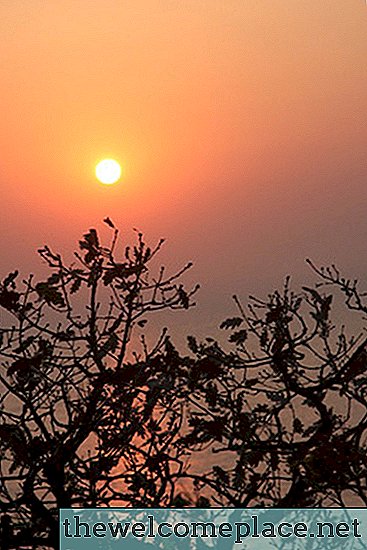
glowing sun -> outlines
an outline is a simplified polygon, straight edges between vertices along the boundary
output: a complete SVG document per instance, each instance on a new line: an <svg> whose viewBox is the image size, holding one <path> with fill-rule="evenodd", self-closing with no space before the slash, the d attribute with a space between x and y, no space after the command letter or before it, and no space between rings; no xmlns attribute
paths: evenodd
<svg viewBox="0 0 367 550"><path fill-rule="evenodd" d="M99 181L104 184L111 184L115 183L120 179L121 175L121 167L118 162L112 159L105 159L97 164L95 171L96 176Z"/></svg>

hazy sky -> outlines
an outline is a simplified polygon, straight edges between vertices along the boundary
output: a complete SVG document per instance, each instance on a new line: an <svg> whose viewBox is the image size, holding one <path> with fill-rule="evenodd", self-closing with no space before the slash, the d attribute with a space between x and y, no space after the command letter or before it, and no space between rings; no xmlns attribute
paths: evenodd
<svg viewBox="0 0 367 550"><path fill-rule="evenodd" d="M1 123L0 160L1 212L0 216L1 274L19 266L24 274L36 268L36 249L45 242L62 251L71 251L83 231L93 226L101 227L100 220L108 214L127 236L133 226L143 230L150 242L164 235L168 239L163 258L172 268L192 259L196 264L191 278L203 284L196 313L179 317L184 332L196 327L208 333L232 309L231 294L263 293L279 285L285 274L292 273L297 282L310 277L304 257L325 263L335 261L347 274L364 277L367 269L367 8L365 0L65 0L61 1L3 0L0 5L2 44L0 52ZM95 162L105 157L114 157L123 164L124 177L116 186L103 186L94 179Z"/></svg>

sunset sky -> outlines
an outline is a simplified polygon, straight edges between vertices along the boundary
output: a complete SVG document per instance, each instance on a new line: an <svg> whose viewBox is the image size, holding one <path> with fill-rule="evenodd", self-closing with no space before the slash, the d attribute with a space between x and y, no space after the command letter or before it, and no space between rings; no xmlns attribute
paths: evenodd
<svg viewBox="0 0 367 550"><path fill-rule="evenodd" d="M177 322L186 334L197 328L207 335L232 309L231 294L262 294L280 285L287 272L293 275L296 284L312 277L303 259L310 257L319 263L335 262L348 275L365 278L367 267L367 8L365 0L65 0L61 2L34 0L2 0L0 7L2 42L0 53L1 122L0 145L0 213L1 275L19 267L24 275L40 266L35 250L46 243L70 255L80 235L90 227L102 228L102 219L109 215L129 239L132 226L143 230L149 242L168 237L161 260L173 268L193 259L195 266L190 279L202 283L196 312L180 316ZM96 181L94 172L96 163L107 156L121 162L123 177L118 184L105 186Z"/></svg>

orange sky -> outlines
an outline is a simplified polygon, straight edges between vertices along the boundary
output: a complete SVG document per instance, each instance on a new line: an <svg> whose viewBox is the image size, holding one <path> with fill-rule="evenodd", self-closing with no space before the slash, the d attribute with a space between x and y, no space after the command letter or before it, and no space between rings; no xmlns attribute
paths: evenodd
<svg viewBox="0 0 367 550"><path fill-rule="evenodd" d="M0 188L2 203L0 220L1 274L20 266L24 274L35 268L35 249L46 242L62 250L71 250L82 232L109 215L123 230L138 226L151 241L163 235L169 239L163 256L168 265L177 266L192 258L195 263L194 279L203 283L198 312L180 319L188 333L194 325L210 329L232 311L231 294L262 293L280 284L285 273L293 273L297 281L309 275L303 259L308 256L319 262L334 261L348 274L362 277L366 273L367 185L367 7L364 0L130 0L65 0L58 2L3 0L0 6L2 41L0 53L1 122L0 145ZM108 155L123 163L124 178L117 186L103 186L95 181L94 164Z"/></svg>

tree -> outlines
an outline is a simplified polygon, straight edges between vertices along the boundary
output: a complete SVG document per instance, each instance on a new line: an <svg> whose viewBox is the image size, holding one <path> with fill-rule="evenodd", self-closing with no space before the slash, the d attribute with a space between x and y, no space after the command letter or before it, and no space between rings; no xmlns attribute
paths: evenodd
<svg viewBox="0 0 367 550"><path fill-rule="evenodd" d="M333 295L320 292L326 287L339 288L344 296L347 308L361 314L367 313L366 294L358 290L358 283L342 277L335 267L319 269L309 262L321 280L314 288L304 287L301 293L293 293L287 277L283 290L273 292L263 301L251 296L248 308L244 308L235 295L238 315L227 319L220 325L222 329L229 332L230 352L211 338L199 344L192 336L188 342L197 359L190 371L187 399L189 406L189 429L181 444L192 452L210 453L217 458L207 471L197 475L187 474L201 492L209 494L212 502L218 505L241 507L254 506L291 507L367 505L367 340L363 331L359 336L347 338L344 327L339 328L330 320ZM182 389L184 393L186 382L183 378Z"/></svg>
<svg viewBox="0 0 367 550"><path fill-rule="evenodd" d="M358 316L367 313L366 295L359 291L357 282L343 278L336 268L318 268L311 264L319 282L298 292L292 291L288 277L281 291L272 292L263 300L251 297L247 308L234 296L238 314L223 321L221 328L228 336L229 344L209 338L200 343L193 335L188 338L189 352L185 357L174 346L164 329L155 345L149 349L146 336L147 316L155 311L191 307L197 287L187 291L179 280L191 264L169 277L162 268L154 278L150 268L163 243L150 250L139 233L134 247L125 247L123 259L117 253L118 231L109 219L104 220L113 232L110 246L102 246L93 228L80 240L76 265L67 266L61 256L44 247L39 252L52 274L45 281L35 282L32 276L19 285L17 272L11 273L0 285L0 307L4 311L0 331L0 420L1 457L0 490L2 540L5 548L57 546L57 508L74 506L93 507L115 505L131 507L214 506L246 507L251 506L292 507L367 504L367 357L365 333L348 337L346 329L332 321L333 295L328 289L342 291L347 309Z"/></svg>
<svg viewBox="0 0 367 550"><path fill-rule="evenodd" d="M191 265L187 265L177 273L166 276L163 267L154 278L150 266L164 241L151 250L138 232L135 246L125 248L123 258L118 258L116 252L118 231L108 217L105 221L112 231L112 243L106 247L101 244L96 230L91 229L79 243L80 252L76 253L77 263L69 266L47 246L38 251L52 273L45 281L35 282L32 275L19 286L17 272L10 273L0 285L0 306L3 312L0 336L0 382L1 386L0 425L1 456L0 497L2 515L2 540L9 546L56 546L58 538L57 508L76 506L108 506L112 503L130 506L148 506L171 505L177 497L169 471L182 469L180 458L182 450L171 445L181 428L182 408L175 398L170 362L175 358L164 328L155 345L150 350L143 332L149 314L160 310L190 308L196 287L187 292L179 280Z"/></svg>

